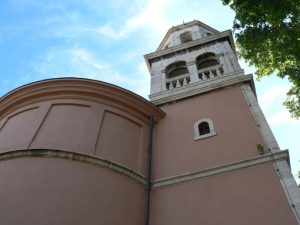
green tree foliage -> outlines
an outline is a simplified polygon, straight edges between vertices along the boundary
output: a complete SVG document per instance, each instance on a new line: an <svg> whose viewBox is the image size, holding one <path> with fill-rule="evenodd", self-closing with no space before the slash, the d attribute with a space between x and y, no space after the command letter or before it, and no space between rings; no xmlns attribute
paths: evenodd
<svg viewBox="0 0 300 225"><path fill-rule="evenodd" d="M256 73L259 79L268 75L275 74L282 78L287 77L292 84L292 88L288 91L288 97L284 103L289 110L292 116L296 118L300 117L300 0L222 0L224 5L229 5L236 13L233 27L237 41L237 45L239 49L239 56L242 57L252 65L254 65L257 69Z"/></svg>

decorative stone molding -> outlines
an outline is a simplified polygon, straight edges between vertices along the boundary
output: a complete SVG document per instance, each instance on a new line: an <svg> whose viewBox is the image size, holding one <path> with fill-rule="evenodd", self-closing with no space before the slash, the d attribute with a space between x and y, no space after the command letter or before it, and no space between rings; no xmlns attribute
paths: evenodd
<svg viewBox="0 0 300 225"><path fill-rule="evenodd" d="M52 158L58 158L62 159L75 161L83 163L87 163L93 165L101 167L126 176L142 184L146 184L145 177L142 175L136 172L118 164L105 159L103 159L96 157L78 153L61 150L41 149L31 149L29 150L18 150L2 153L0 155L0 161L21 158L32 158L34 157L39 158L43 157Z"/></svg>
<svg viewBox="0 0 300 225"><path fill-rule="evenodd" d="M196 61L194 60L192 61L190 61L185 64L188 66L195 65L196 63Z"/></svg>
<svg viewBox="0 0 300 225"><path fill-rule="evenodd" d="M232 30L225 30L227 31L220 32L216 34L199 39L189 42L178 45L165 49L144 55L145 60L148 67L149 72L151 72L151 64L158 61L162 60L164 57L169 55L170 54L174 54L174 52L180 51L185 49L194 48L197 46L201 48L208 44L212 42L216 43L215 42L220 39L220 40L227 39L231 46L233 50L234 54L236 54L233 38L231 31Z"/></svg>
<svg viewBox="0 0 300 225"><path fill-rule="evenodd" d="M245 84L241 86L242 92L252 114L253 118L255 121L259 131L264 141L270 152L274 154L281 151L280 150L279 146L276 140L258 103L256 98L249 85ZM297 220L298 224L300 224L300 192L295 180L290 170L290 167L288 163L284 161L279 162L275 161L273 163L276 170L278 176L280 180L281 186L284 191L288 201Z"/></svg>
<svg viewBox="0 0 300 225"><path fill-rule="evenodd" d="M148 118L151 114L156 122L163 118L166 114L164 112L142 97L134 93L127 90L111 84L99 81L79 78L56 78L54 79L49 79L31 83L20 87L12 91L0 98L0 120L12 111L25 106L38 102L54 99L79 99L92 101L106 104L135 115L144 121L148 121Z"/></svg>
<svg viewBox="0 0 300 225"><path fill-rule="evenodd" d="M75 161L83 163L86 163L116 172L122 175L127 176L136 181L142 184L145 184L145 177L142 175L136 172L118 164L105 159L78 153L61 150L41 149L31 149L29 150L18 150L2 153L0 155L0 161L16 159L21 158L39 158L43 157L50 158L58 158L62 159ZM154 189L163 188L207 177L215 176L221 174L242 169L245 168L270 162L274 162L285 161L289 162L288 150L284 150L282 151L268 154L261 156L256 157L241 161L239 161L203 170L193 172L172 177L152 181L152 188Z"/></svg>
<svg viewBox="0 0 300 225"><path fill-rule="evenodd" d="M194 133L195 135L194 140L198 140L213 136L217 135L216 134L214 126L212 120L207 118L203 118L205 119L202 119L198 121L194 124ZM210 132L206 134L200 135L199 126L200 122L201 124L202 122L206 122L208 123Z"/></svg>
<svg viewBox="0 0 300 225"><path fill-rule="evenodd" d="M213 34L219 33L219 31L199 21L195 20L187 23L184 23L180 25L174 26L171 28L170 28L157 49L157 50L161 50L163 46L171 34L173 32L182 30L187 28L190 27L197 25L200 27L205 29L209 31ZM179 38L178 36L177 38Z"/></svg>
<svg viewBox="0 0 300 225"><path fill-rule="evenodd" d="M258 165L271 162L283 161L284 160L289 162L289 157L288 150L284 150L279 152L267 154L262 156L259 156L248 159L227 164L203 170L197 171L176 176L162 179L153 181L153 186L152 184L153 189L163 188L184 183L187 182L200 179L202 178L214 176L229 172L231 172Z"/></svg>
<svg viewBox="0 0 300 225"><path fill-rule="evenodd" d="M279 146L267 122L266 118L265 118L261 109L254 94L249 86L245 84L241 86L241 88L242 92L251 112L254 119L264 141L268 147L271 152L276 152L280 150Z"/></svg>
<svg viewBox="0 0 300 225"><path fill-rule="evenodd" d="M156 105L162 105L166 103L182 99L199 94L207 92L228 86L233 85L240 83L250 83L251 87L253 87L253 79L252 75L242 75L242 70L241 73L234 73L226 75L223 75L219 77L203 80L196 82L192 82L188 85L177 88L170 90L163 91L159 93L149 95L150 101Z"/></svg>

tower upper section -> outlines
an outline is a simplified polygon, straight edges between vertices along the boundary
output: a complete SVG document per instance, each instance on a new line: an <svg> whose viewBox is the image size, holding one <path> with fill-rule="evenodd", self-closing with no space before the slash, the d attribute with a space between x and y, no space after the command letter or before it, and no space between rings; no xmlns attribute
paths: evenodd
<svg viewBox="0 0 300 225"><path fill-rule="evenodd" d="M159 105L168 102L195 95L221 85L230 84L242 79L244 74L238 62L235 50L232 34L230 30L220 32L199 21L193 21L170 28L155 52L148 54L144 56L151 76L151 85L150 100L154 103Z"/></svg>
<svg viewBox="0 0 300 225"><path fill-rule="evenodd" d="M214 29L199 21L193 21L188 23L187 23L170 28L157 49L157 51L165 49L185 43L191 41L196 40L220 33L220 32Z"/></svg>

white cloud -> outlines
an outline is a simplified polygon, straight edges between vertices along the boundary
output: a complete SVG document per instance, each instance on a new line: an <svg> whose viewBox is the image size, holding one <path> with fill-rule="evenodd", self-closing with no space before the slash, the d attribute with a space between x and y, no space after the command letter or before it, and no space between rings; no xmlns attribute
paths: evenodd
<svg viewBox="0 0 300 225"><path fill-rule="evenodd" d="M273 105L275 101L279 101L281 103L285 97L288 90L289 90L289 86L285 85L273 85L273 86L265 91L258 99L259 103L263 109L264 110L268 110Z"/></svg>
<svg viewBox="0 0 300 225"><path fill-rule="evenodd" d="M259 103L266 115L268 121L270 125L282 125L286 124L291 125L300 125L300 121L292 118L289 112L282 104L286 97L286 94L290 87L288 83L283 85L275 84L277 85L273 85L265 91L264 92L258 99Z"/></svg>
<svg viewBox="0 0 300 225"><path fill-rule="evenodd" d="M65 76L78 76L93 79L98 79L113 83L126 82L127 80L120 77L117 71L113 69L111 65L106 63L99 59L94 55L86 49L78 48L71 49L65 49L63 50L59 49L53 50L40 57L38 60L32 63L32 66L36 73L41 77L47 77L52 76L56 77Z"/></svg>
<svg viewBox="0 0 300 225"><path fill-rule="evenodd" d="M122 37L126 35L129 31L129 29L122 30L118 31L116 29L112 28L112 26L108 24L105 24L105 25L99 28L95 29L90 29L90 31L95 31L93 32L99 33L103 35L107 36L113 39L117 39Z"/></svg>
<svg viewBox="0 0 300 225"><path fill-rule="evenodd" d="M112 25L108 23L99 28L95 29L95 31L101 34L109 37L113 39L121 38L135 31L140 28L144 28L150 26L152 31L161 32L166 32L170 25L166 21L165 14L167 6L171 4L172 0L166 0L162 1L156 0L150 0L144 8L139 12L135 15L129 18L118 28L113 27Z"/></svg>
<svg viewBox="0 0 300 225"><path fill-rule="evenodd" d="M143 61L139 63L137 67L136 75L135 75L137 79L136 84L134 88L134 92L142 96L147 99L148 99L148 95L150 94L150 75L148 71L147 67L144 61Z"/></svg>
<svg viewBox="0 0 300 225"><path fill-rule="evenodd" d="M142 61L132 73L128 74L119 71L115 65L106 62L99 58L94 54L86 49L80 48L71 48L73 49L57 50L59 49L53 50L42 56L36 61L31 64L36 74L35 80L56 77L77 77L94 79L114 84L130 90L146 98L149 93L149 75L145 68L145 63Z"/></svg>
<svg viewBox="0 0 300 225"><path fill-rule="evenodd" d="M64 52L68 54L72 57L70 58L76 62L80 61L84 63L88 66L90 66L93 68L100 70L108 69L110 66L102 62L85 49L76 48L76 49L67 50Z"/></svg>
<svg viewBox="0 0 300 225"><path fill-rule="evenodd" d="M272 115L267 118L268 122L272 125L280 125L284 124L295 125L299 126L300 124L300 120L294 119L291 117L289 112L286 108L282 108L281 110L276 113Z"/></svg>

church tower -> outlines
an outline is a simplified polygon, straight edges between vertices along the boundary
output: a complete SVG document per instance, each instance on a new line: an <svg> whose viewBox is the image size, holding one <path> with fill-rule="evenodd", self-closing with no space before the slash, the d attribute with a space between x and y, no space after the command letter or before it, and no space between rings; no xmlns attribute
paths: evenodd
<svg viewBox="0 0 300 225"><path fill-rule="evenodd" d="M255 88L252 75L245 75L238 62L231 30L220 32L199 21L193 21L170 28L155 52L145 55L145 59L151 76L151 84L150 101L167 114L154 128L153 157L152 166L153 170L150 215L150 224L155 225L199 224L212 225L220 224L227 225L251 225L255 224L272 225L284 225L300 224L300 197L298 188L290 170L288 151L280 149L257 102Z"/></svg>

